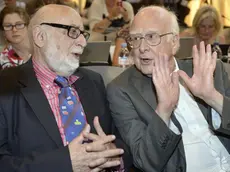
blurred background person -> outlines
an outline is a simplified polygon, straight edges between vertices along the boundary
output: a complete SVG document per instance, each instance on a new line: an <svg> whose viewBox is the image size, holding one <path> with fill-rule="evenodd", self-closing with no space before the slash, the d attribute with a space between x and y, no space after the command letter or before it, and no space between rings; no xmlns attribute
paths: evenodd
<svg viewBox="0 0 230 172"><path fill-rule="evenodd" d="M128 2L117 0L94 0L92 3L88 13L89 25L90 30L101 33L104 33L107 28L110 27L117 27L119 28L124 26L124 25L128 24L133 20L134 14L132 5Z"/></svg>
<svg viewBox="0 0 230 172"><path fill-rule="evenodd" d="M17 66L22 64L29 60L30 56L31 56L32 50L29 40L27 27L29 23L29 17L25 10L22 8L14 6L7 6L1 11L0 15L0 19L1 29L2 30L7 43L0 55L0 68L4 68L8 67Z"/></svg>
<svg viewBox="0 0 230 172"><path fill-rule="evenodd" d="M194 37L194 44L199 45L200 41L204 41L205 45L209 44L213 44L215 42L220 42L218 43L223 44L225 43L225 39L224 37L220 35L223 28L220 15L216 9L216 8L210 5L205 5L198 9L198 10L195 15L194 20L193 18L192 28L186 29L179 35L182 37Z"/></svg>

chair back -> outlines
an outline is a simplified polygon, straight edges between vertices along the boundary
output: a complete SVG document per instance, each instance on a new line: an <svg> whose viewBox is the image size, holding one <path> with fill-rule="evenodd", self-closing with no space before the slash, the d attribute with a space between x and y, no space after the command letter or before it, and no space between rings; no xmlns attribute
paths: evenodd
<svg viewBox="0 0 230 172"><path fill-rule="evenodd" d="M110 83L110 82L124 71L122 68L113 66L84 66L83 68L89 69L98 73L102 76L105 84L105 86L108 86L106 85Z"/></svg>

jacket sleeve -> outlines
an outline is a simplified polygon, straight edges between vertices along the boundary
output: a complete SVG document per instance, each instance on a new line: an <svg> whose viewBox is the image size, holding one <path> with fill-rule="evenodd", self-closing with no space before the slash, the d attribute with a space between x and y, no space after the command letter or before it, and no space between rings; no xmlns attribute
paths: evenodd
<svg viewBox="0 0 230 172"><path fill-rule="evenodd" d="M223 105L223 110L221 116L221 123L220 127L216 130L214 131L220 132L224 134L230 135L230 82L228 74L225 69L224 65L221 61L217 61L217 65L215 73L215 83L217 88L218 86L216 85L223 85L222 88L218 88L218 91L220 91L224 98ZM212 127L211 125L212 129L214 129L213 125Z"/></svg>

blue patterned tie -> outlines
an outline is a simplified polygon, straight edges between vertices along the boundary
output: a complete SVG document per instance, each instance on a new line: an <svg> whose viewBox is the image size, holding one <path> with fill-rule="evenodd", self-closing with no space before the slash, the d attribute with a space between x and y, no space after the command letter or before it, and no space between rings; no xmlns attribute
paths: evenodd
<svg viewBox="0 0 230 172"><path fill-rule="evenodd" d="M74 138L78 136L83 129L86 123L85 115L82 106L81 102L79 101L69 85L68 81L65 77L57 76L54 82L61 88L61 91L59 95L60 114L62 119L62 123L64 127L65 135L67 143L67 144L71 142Z"/></svg>

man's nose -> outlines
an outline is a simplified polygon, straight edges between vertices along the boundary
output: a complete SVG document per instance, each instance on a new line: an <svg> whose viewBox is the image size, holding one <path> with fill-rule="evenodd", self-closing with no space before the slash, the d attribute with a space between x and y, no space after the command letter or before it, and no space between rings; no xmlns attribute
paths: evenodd
<svg viewBox="0 0 230 172"><path fill-rule="evenodd" d="M81 33L80 36L77 38L75 43L78 45L82 45L80 46L85 47L87 44L87 42L85 38Z"/></svg>
<svg viewBox="0 0 230 172"><path fill-rule="evenodd" d="M140 42L141 40L139 49L142 54L144 52L149 48L146 42L145 38L141 38Z"/></svg>

